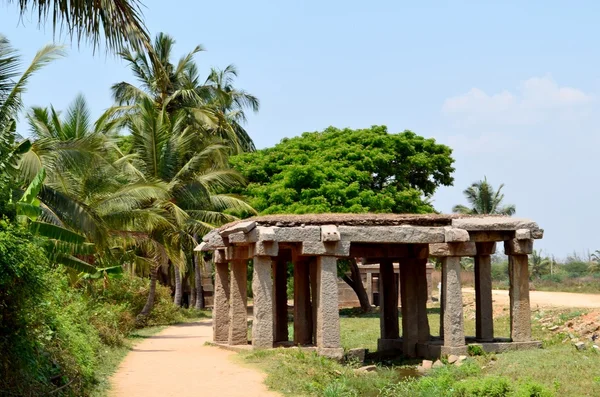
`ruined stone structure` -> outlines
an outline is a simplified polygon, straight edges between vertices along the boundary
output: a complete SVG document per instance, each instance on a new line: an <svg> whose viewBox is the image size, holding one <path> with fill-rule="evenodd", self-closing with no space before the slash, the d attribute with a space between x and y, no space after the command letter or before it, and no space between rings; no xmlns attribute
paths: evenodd
<svg viewBox="0 0 600 397"><path fill-rule="evenodd" d="M213 252L215 267L214 305L213 314L215 342L230 345L247 345L247 270L251 259L253 264L252 284L253 296L252 348L271 348L281 343L289 343L286 287L287 283L287 263L294 263L294 345L315 346L320 354L340 358L342 354L338 308L337 259L347 257L365 258L365 263L379 263L379 295L381 332L378 344L379 351L396 351L410 357L433 357L448 354L465 354L468 344L475 343L487 351L499 351L539 346L539 342L532 341L528 281L528 254L532 253L534 239L542 238L544 232L531 220L495 216L431 215L322 214L266 216L230 224L208 234L197 250ZM510 287L510 339L495 339L493 330L490 255L494 253L497 242L502 242L509 259ZM440 337L431 337L426 307L428 296L426 266L429 257L442 258L442 292ZM464 333L460 259L464 256L474 257L476 281L476 335L467 338ZM394 263L399 263L399 284L394 274ZM401 325L398 314L398 299L401 303Z"/></svg>

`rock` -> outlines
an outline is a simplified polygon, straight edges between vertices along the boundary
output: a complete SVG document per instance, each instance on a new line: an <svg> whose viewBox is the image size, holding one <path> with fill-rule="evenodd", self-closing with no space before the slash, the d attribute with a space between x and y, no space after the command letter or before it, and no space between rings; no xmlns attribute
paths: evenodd
<svg viewBox="0 0 600 397"><path fill-rule="evenodd" d="M355 349L349 349L346 355L346 360L351 361L357 361L361 363L363 363L365 359L366 351L366 349L357 348Z"/></svg>
<svg viewBox="0 0 600 397"><path fill-rule="evenodd" d="M592 345L593 350L598 351L600 352L600 346L594 344L593 347Z"/></svg>
<svg viewBox="0 0 600 397"><path fill-rule="evenodd" d="M361 373L364 373L376 371L377 367L376 365L368 365L359 368L355 370Z"/></svg>
<svg viewBox="0 0 600 397"><path fill-rule="evenodd" d="M574 346L578 349L576 350L585 350L586 348L586 346L584 342L578 342L574 344L576 345Z"/></svg>
<svg viewBox="0 0 600 397"><path fill-rule="evenodd" d="M429 360L423 360L421 366L425 371L431 369L433 364L433 362Z"/></svg>
<svg viewBox="0 0 600 397"><path fill-rule="evenodd" d="M462 355L458 357L458 359L457 363L461 363L465 361L467 358L467 356L466 355Z"/></svg>
<svg viewBox="0 0 600 397"><path fill-rule="evenodd" d="M451 355L449 356L448 357L448 362L449 364L453 364L458 361L458 359L459 357L455 355Z"/></svg>
<svg viewBox="0 0 600 397"><path fill-rule="evenodd" d="M338 370L334 370L334 373L339 376L342 376L342 372Z"/></svg>
<svg viewBox="0 0 600 397"><path fill-rule="evenodd" d="M444 367L444 365L439 359L434 362L436 363L433 363L432 368L439 368Z"/></svg>
<svg viewBox="0 0 600 397"><path fill-rule="evenodd" d="M424 367L420 365L418 366L417 367L417 372L420 374L425 374L426 372L427 371L423 368Z"/></svg>
<svg viewBox="0 0 600 397"><path fill-rule="evenodd" d="M553 326L549 328L550 331L554 331L558 330L559 327L556 325Z"/></svg>

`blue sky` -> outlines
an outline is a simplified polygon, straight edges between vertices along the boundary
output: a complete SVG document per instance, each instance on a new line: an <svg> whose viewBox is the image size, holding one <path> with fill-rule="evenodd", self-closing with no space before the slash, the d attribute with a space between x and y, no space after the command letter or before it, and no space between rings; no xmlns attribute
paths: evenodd
<svg viewBox="0 0 600 397"><path fill-rule="evenodd" d="M547 253L562 257L575 251L582 253L600 248L598 199L600 195L598 176L600 102L600 53L598 49L600 3L589 1L560 2L556 1L435 1L409 2L386 1L237 1L219 2L146 0L144 15L151 33L165 31L176 38L178 56L201 43L207 50L196 58L202 67L236 65L241 73L237 85L261 98L261 113L250 118L247 128L259 148L273 145L281 139L330 126L359 128L377 124L387 125L391 133L409 129L453 147L456 161L455 186L440 189L434 197L437 210L449 212L454 204L463 203L462 190L472 182L485 176L494 184L505 183L506 201L517 205L517 215L534 219L547 231L543 240L535 244ZM52 104L60 110L79 93L85 94L96 116L111 104L109 88L112 83L132 79L126 66L114 56L94 52L84 43L69 49L69 56L44 69L32 81L25 99L27 106ZM54 39L50 27L39 28L27 15L20 24L16 7L0 4L0 30L28 61L38 48Z"/></svg>

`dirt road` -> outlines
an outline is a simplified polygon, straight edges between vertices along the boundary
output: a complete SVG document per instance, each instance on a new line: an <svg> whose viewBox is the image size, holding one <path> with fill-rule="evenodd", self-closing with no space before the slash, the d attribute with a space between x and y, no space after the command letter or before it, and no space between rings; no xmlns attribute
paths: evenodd
<svg viewBox="0 0 600 397"><path fill-rule="evenodd" d="M530 291L530 304L532 308L538 307L557 307L580 308L600 308L600 294L588 294L574 293L558 292L536 291ZM509 295L507 290L492 290L493 299L496 303L508 305L509 303ZM474 294L474 288L464 288L462 292Z"/></svg>
<svg viewBox="0 0 600 397"><path fill-rule="evenodd" d="M170 327L136 345L122 363L111 381L112 388L109 395L119 397L130 397L175 396L179 397L196 396L245 396L249 397L278 396L278 394L268 391L263 382L265 375L257 371L236 365L229 357L235 353L203 344L212 339L212 323L209 319L198 322Z"/></svg>

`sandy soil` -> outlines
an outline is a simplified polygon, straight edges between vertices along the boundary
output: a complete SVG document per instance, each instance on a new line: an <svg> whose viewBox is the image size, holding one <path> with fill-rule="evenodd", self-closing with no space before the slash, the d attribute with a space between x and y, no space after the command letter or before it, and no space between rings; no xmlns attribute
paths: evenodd
<svg viewBox="0 0 600 397"><path fill-rule="evenodd" d="M587 294L560 292L534 291L530 291L530 303L532 308L538 307L554 307L577 308L600 308L600 294ZM503 305L509 305L509 295L507 290L493 290L492 293L494 302ZM463 292L474 294L474 288L464 288Z"/></svg>
<svg viewBox="0 0 600 397"><path fill-rule="evenodd" d="M278 394L268 391L264 383L265 375L252 369L239 366L232 361L230 356L236 353L203 344L212 339L212 323L209 319L197 322L170 327L136 345L124 360L111 380L112 389L109 396L129 397L140 396L148 397L155 396L175 396L179 397L194 396L278 396Z"/></svg>

